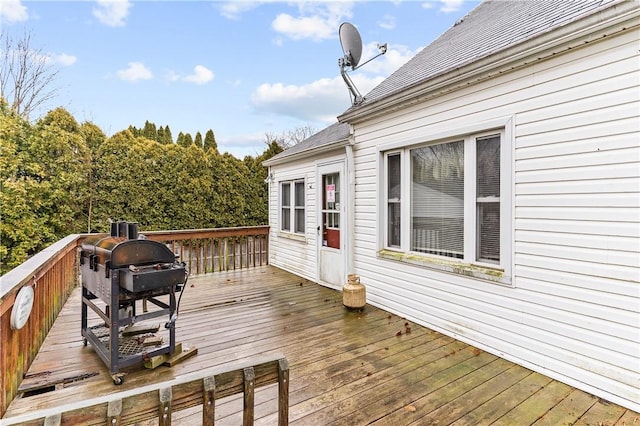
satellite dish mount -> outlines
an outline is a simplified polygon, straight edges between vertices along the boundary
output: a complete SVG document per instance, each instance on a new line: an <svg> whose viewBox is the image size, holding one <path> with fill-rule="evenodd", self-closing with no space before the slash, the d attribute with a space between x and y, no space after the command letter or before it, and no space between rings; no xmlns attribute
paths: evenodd
<svg viewBox="0 0 640 426"><path fill-rule="evenodd" d="M367 63L380 56L385 54L387 50L387 44L379 45L377 47L380 51L380 53L359 65L362 53L362 39L357 29L351 23L345 22L339 26L339 36L344 55L338 62L341 71L341 75L346 84L349 91L353 106L363 103L364 99L347 73L347 68L351 66L351 71L354 71Z"/></svg>

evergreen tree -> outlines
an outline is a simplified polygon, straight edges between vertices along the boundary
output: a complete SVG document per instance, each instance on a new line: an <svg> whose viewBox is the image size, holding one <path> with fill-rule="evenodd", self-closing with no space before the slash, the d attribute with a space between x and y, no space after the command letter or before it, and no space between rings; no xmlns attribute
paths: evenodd
<svg viewBox="0 0 640 426"><path fill-rule="evenodd" d="M0 225L0 273L17 265L49 244L71 233L90 231L109 231L108 218L137 221L142 229L155 230L243 226L266 224L268 220L268 187L264 182L267 171L262 162L283 150L277 142L270 143L264 153L257 157L246 156L242 161L227 153L220 155L212 129L207 132L204 141L198 131L195 144L189 133L179 133L177 144L173 143L169 126L155 130L155 125L147 120L142 130L132 126L107 138L97 125L87 122L80 124L62 107L51 111L34 125L16 115L0 98L0 204L3 210ZM199 149L206 147L206 155Z"/></svg>
<svg viewBox="0 0 640 426"><path fill-rule="evenodd" d="M158 142L160 144L165 144L164 131L164 127L162 126L160 126L157 131L157 137L156 142Z"/></svg>
<svg viewBox="0 0 640 426"><path fill-rule="evenodd" d="M0 275L20 264L43 248L47 242L56 238L46 227L46 218L37 215L35 208L38 202L34 189L40 185L39 180L32 175L37 171L35 165L26 160L27 155L26 151L29 141L33 136L33 130L27 121L11 110L6 102L0 96L0 156L0 204L2 208L2 220L0 220Z"/></svg>
<svg viewBox="0 0 640 426"><path fill-rule="evenodd" d="M126 129L133 135L136 137L141 135L141 130L132 125L128 125L130 126Z"/></svg>
<svg viewBox="0 0 640 426"><path fill-rule="evenodd" d="M209 149L213 149L216 152L218 152L218 149L214 134L214 133L210 128L206 133L205 137L204 142L203 148L205 152L209 151Z"/></svg>
<svg viewBox="0 0 640 426"><path fill-rule="evenodd" d="M142 133L142 136L152 141L157 141L158 137L157 131L155 123L152 123L147 120L145 123Z"/></svg>
<svg viewBox="0 0 640 426"><path fill-rule="evenodd" d="M194 142L195 146L199 148L204 149L203 145L203 141L202 136L200 132L197 132L195 138Z"/></svg>
<svg viewBox="0 0 640 426"><path fill-rule="evenodd" d="M185 140L185 136L181 131L178 135L176 143L179 146L185 147L186 145Z"/></svg>
<svg viewBox="0 0 640 426"><path fill-rule="evenodd" d="M68 112L61 108L51 111L33 126L1 107L2 111L0 118L1 142L0 163L2 171L2 220L0 226L0 253L4 259L0 268L4 271L22 262L51 243L64 236L86 230L86 207L88 203L88 171L90 167L90 152L80 131L80 126Z"/></svg>
<svg viewBox="0 0 640 426"><path fill-rule="evenodd" d="M169 126L168 124L165 128L164 133L163 144L172 144L174 143L171 131Z"/></svg>

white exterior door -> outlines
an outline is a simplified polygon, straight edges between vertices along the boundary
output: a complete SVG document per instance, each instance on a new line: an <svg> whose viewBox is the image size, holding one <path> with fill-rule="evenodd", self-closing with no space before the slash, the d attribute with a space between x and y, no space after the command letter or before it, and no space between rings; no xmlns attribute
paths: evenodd
<svg viewBox="0 0 640 426"><path fill-rule="evenodd" d="M344 244L345 240L344 232L345 208L347 204L345 198L346 192L343 184L344 162L318 166L318 180L320 187L318 191L318 225L317 229L318 237L318 275L320 283L338 289L344 285L345 252Z"/></svg>

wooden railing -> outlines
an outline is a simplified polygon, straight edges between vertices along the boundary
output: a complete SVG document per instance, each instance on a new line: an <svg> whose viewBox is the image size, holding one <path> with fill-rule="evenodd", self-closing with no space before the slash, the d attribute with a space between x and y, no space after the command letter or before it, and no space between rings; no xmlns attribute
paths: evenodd
<svg viewBox="0 0 640 426"><path fill-rule="evenodd" d="M200 425L214 425L216 400L239 393L244 393L243 425L250 425L254 424L254 396L256 388L278 383L278 425L283 426L288 424L289 370L287 360L283 357L277 357L269 360L224 367L224 371L217 367L192 373L173 380L104 396L45 410L37 411L3 420L3 425L85 425L111 425L132 424L157 419L160 426L171 425L172 413L200 405L202 406L202 417L196 421Z"/></svg>
<svg viewBox="0 0 640 426"><path fill-rule="evenodd" d="M269 226L257 226L253 227L223 228L195 230L161 231L142 232L147 238L165 243L185 262L191 274L198 274L247 268L268 264L268 242Z"/></svg>
<svg viewBox="0 0 640 426"><path fill-rule="evenodd" d="M52 245L4 275L0 279L0 371L2 372L0 382L0 417L4 414L9 404L16 395L24 374L29 368L60 310L66 301L71 291L77 283L78 273L77 254L76 250L80 235L70 235ZM14 330L11 327L11 316L17 294L22 288L30 285L34 291L33 306L29 317L23 328Z"/></svg>
<svg viewBox="0 0 640 426"><path fill-rule="evenodd" d="M78 248L86 235L71 235L57 242L7 273L0 278L0 373L0 418L4 415L8 406L16 395L24 374L31 364L58 314L72 290L79 283ZM166 243L186 263L191 275L259 266L268 264L268 226L191 230L140 232L148 238ZM11 316L17 294L24 286L31 286L34 291L34 302L30 317L23 328L15 330L11 328Z"/></svg>

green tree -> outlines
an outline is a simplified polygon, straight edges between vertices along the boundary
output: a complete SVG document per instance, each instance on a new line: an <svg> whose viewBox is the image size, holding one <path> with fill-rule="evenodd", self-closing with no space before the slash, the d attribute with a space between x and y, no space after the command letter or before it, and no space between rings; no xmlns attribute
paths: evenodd
<svg viewBox="0 0 640 426"><path fill-rule="evenodd" d="M202 136L200 132L197 132L194 141L194 145L199 148L204 149Z"/></svg>
<svg viewBox="0 0 640 426"><path fill-rule="evenodd" d="M145 187L148 172L145 160L146 150L152 143L145 138L135 137L130 131L126 130L115 134L101 145L97 154L94 173L96 182L94 199L93 228L98 231L107 231L109 227L109 220L127 220L145 222L141 217L147 207L146 198L149 194Z"/></svg>
<svg viewBox="0 0 640 426"><path fill-rule="evenodd" d="M38 186L38 181L31 176L31 164L26 163L24 150L33 131L29 123L9 108L8 104L0 97L0 204L2 211L2 220L0 220L0 274L5 272L20 264L43 247L45 242L53 238L46 228L44 218L40 218L35 214L34 207L38 200L34 198L32 188Z"/></svg>
<svg viewBox="0 0 640 426"><path fill-rule="evenodd" d="M194 144L193 138L190 133L185 133L187 134L184 134L183 146L186 147L188 147Z"/></svg>
<svg viewBox="0 0 640 426"><path fill-rule="evenodd" d="M164 130L164 126L160 126L157 131L157 137L156 141L161 144L165 144Z"/></svg>
<svg viewBox="0 0 640 426"><path fill-rule="evenodd" d="M84 139L86 144L92 152L96 152L102 143L107 139L104 133L98 126L90 122L86 121L81 124L80 128L80 132Z"/></svg>
<svg viewBox="0 0 640 426"><path fill-rule="evenodd" d="M0 226L0 254L3 258L0 268L4 271L20 263L58 239L69 234L86 230L86 208L89 199L88 182L88 170L90 166L90 152L80 131L80 126L68 112L61 108L51 111L33 126L8 110L3 102L0 117L0 129L2 148L0 155L2 167L2 220Z"/></svg>
<svg viewBox="0 0 640 426"><path fill-rule="evenodd" d="M177 145L182 147L186 147L185 139L185 135L181 132L179 132L176 142Z"/></svg>
<svg viewBox="0 0 640 426"><path fill-rule="evenodd" d="M60 237L86 230L87 226L86 210L89 203L89 172L91 165L91 157L89 148L86 143L79 124L71 114L62 108L58 108L46 114L41 120L36 123L34 137L30 139L27 151L29 155L28 161L39 166L39 177L41 181L42 214L48 216L48 221L54 234Z"/></svg>
<svg viewBox="0 0 640 426"><path fill-rule="evenodd" d="M171 131L169 125L167 125L164 130L164 134L163 139L161 143L166 144L172 144L174 143Z"/></svg>
<svg viewBox="0 0 640 426"><path fill-rule="evenodd" d="M206 133L205 136L203 148L205 152L210 151L208 150L213 149L217 153L218 149L213 130L209 129Z"/></svg>
<svg viewBox="0 0 640 426"><path fill-rule="evenodd" d="M147 120L144 125L141 136L143 136L148 139L153 141L157 141L158 139L158 134L155 123L152 123Z"/></svg>

